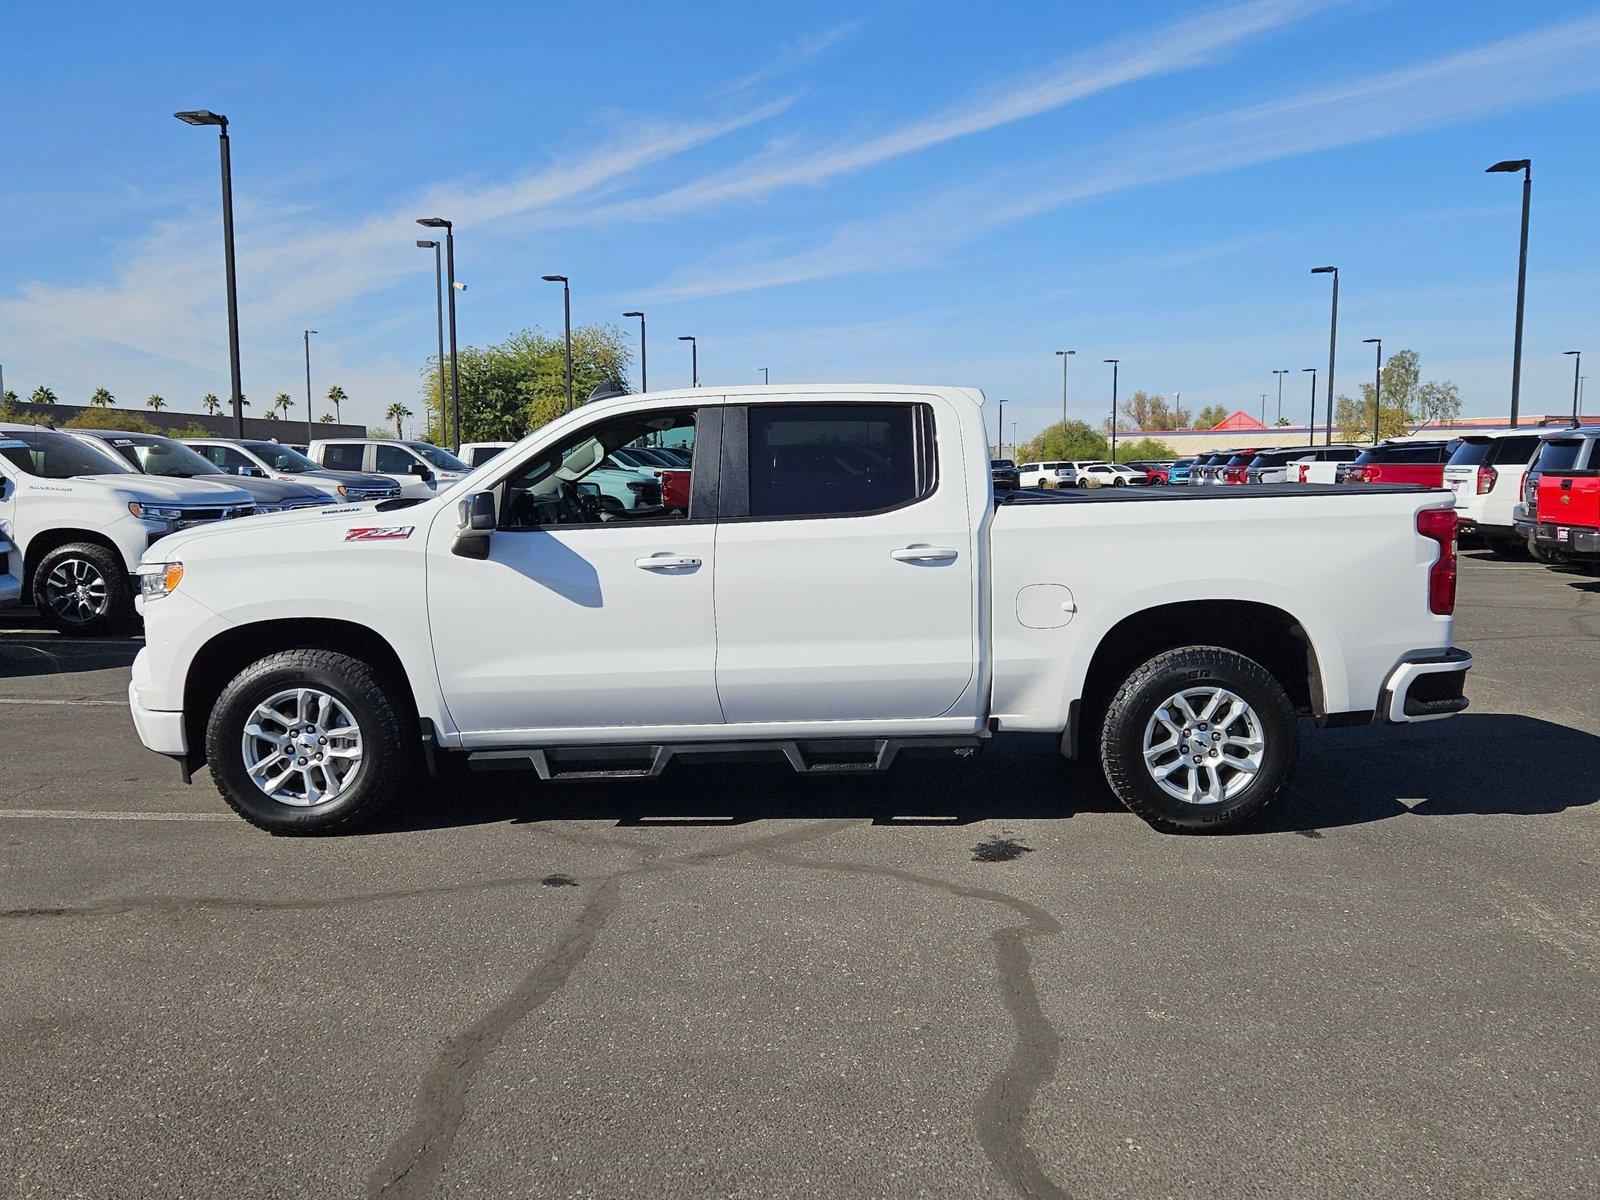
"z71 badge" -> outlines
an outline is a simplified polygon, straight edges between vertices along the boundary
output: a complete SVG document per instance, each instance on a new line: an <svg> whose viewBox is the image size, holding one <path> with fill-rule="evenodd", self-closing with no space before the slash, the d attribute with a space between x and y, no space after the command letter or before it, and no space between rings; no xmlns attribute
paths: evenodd
<svg viewBox="0 0 1600 1200"><path fill-rule="evenodd" d="M415 529L411 525L401 527L358 527L349 529L344 539L346 542L357 541L401 540L409 538Z"/></svg>

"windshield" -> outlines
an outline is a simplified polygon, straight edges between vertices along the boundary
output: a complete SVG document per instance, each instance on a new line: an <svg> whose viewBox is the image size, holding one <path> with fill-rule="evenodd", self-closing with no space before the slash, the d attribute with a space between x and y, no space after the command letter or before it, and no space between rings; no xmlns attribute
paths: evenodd
<svg viewBox="0 0 1600 1200"><path fill-rule="evenodd" d="M1490 439L1464 439L1459 445L1448 461L1449 467L1473 467L1485 464L1489 461L1494 444Z"/></svg>
<svg viewBox="0 0 1600 1200"><path fill-rule="evenodd" d="M471 470L462 461L443 449L428 443L408 442L407 446L433 466L442 470L464 472Z"/></svg>
<svg viewBox="0 0 1600 1200"><path fill-rule="evenodd" d="M321 471L318 465L288 446L272 442L251 441L238 443L263 461L272 470L290 474Z"/></svg>
<svg viewBox="0 0 1600 1200"><path fill-rule="evenodd" d="M67 479L82 476L131 473L131 468L123 464L109 451L87 445L70 435L49 431L0 431L0 455L20 471L32 476L48 479Z"/></svg>
<svg viewBox="0 0 1600 1200"><path fill-rule="evenodd" d="M114 437L100 440L137 469L151 475L184 478L219 474L219 468L184 445L166 437Z"/></svg>
<svg viewBox="0 0 1600 1200"><path fill-rule="evenodd" d="M1006 459L992 459L990 463L992 469L1008 469L1012 468L1016 465L1012 460Z"/></svg>

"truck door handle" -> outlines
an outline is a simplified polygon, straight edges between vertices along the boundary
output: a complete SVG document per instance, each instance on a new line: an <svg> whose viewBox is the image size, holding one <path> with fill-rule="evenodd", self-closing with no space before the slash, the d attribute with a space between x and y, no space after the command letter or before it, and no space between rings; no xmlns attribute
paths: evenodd
<svg viewBox="0 0 1600 1200"><path fill-rule="evenodd" d="M698 567L703 563L699 557L663 553L635 560L635 566L641 569L654 571Z"/></svg>
<svg viewBox="0 0 1600 1200"><path fill-rule="evenodd" d="M913 545L891 551L891 557L899 561L922 562L954 561L958 556L958 551L950 548L921 545Z"/></svg>

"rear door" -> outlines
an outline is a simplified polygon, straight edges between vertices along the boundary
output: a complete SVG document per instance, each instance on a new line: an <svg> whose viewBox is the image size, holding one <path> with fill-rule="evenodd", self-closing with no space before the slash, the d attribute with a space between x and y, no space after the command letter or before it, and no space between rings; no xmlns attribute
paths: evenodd
<svg viewBox="0 0 1600 1200"><path fill-rule="evenodd" d="M861 395L767 403L726 409L716 574L717 690L729 723L821 723L918 720L976 714L976 517L969 513L959 415L944 399Z"/></svg>

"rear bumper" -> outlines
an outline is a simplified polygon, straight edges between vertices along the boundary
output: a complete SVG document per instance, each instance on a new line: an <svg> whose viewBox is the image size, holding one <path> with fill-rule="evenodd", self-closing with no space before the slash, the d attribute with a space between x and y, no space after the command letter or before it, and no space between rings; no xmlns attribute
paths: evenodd
<svg viewBox="0 0 1600 1200"><path fill-rule="evenodd" d="M1436 719L1452 715L1467 708L1468 701L1464 694L1465 675L1472 665L1471 655L1465 650L1453 647L1443 651L1425 651L1407 655L1392 671L1385 684L1379 703L1378 715L1385 723L1398 724Z"/></svg>
<svg viewBox="0 0 1600 1200"><path fill-rule="evenodd" d="M1567 526L1544 522L1539 522L1533 529L1534 543L1540 547L1580 556L1600 556L1600 529L1580 526Z"/></svg>

